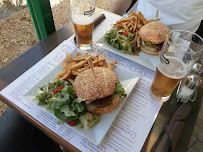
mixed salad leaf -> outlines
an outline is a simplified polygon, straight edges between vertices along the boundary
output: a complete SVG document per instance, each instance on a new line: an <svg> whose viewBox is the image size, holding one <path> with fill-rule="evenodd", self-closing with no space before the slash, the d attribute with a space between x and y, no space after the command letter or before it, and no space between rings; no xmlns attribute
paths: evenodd
<svg viewBox="0 0 203 152"><path fill-rule="evenodd" d="M105 40L106 42L119 50L124 53L136 55L138 54L138 51L134 43L131 43L132 39L133 41L134 35L132 33L122 30L124 29L120 30L115 29L117 28L112 28L111 30L106 32L105 36Z"/></svg>
<svg viewBox="0 0 203 152"><path fill-rule="evenodd" d="M120 82L118 78L117 81L115 89L113 95L115 95L115 94L121 97L124 96L128 95L124 93L126 92L125 91Z"/></svg>
<svg viewBox="0 0 203 152"><path fill-rule="evenodd" d="M37 104L42 105L47 104L46 108L49 110L54 110L54 113L58 120L58 124L62 124L62 123L66 122L71 126L79 124L82 124L82 127L86 129L91 127L98 123L101 120L95 114L88 112L85 106L81 103L77 102L78 99L75 93L72 85L69 81L59 80L55 82L50 82L44 86L40 88L40 93L36 96L37 102Z"/></svg>

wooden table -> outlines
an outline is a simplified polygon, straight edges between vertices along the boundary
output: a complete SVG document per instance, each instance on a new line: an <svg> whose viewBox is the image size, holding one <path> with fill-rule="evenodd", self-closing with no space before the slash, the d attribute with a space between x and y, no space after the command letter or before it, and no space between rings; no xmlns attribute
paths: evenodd
<svg viewBox="0 0 203 152"><path fill-rule="evenodd" d="M74 33L73 31L72 24L69 22L61 28L47 37L36 45L0 69L0 90L4 89L8 85L30 68L36 63L50 52L55 48L62 42L70 37ZM155 150L163 135L165 127L169 122L174 113L181 104L176 102L177 100L175 96L175 91L171 96L170 100L164 103L159 113L144 145L141 151L153 151ZM174 151L181 152L185 152L189 143L195 124L201 104L203 98L202 91L203 93L203 88L200 88L197 97L196 101L192 103L193 106L190 114L185 124L185 127L178 143ZM77 149L69 143L64 140L45 126L33 118L27 113L15 106L8 100L1 96L0 95L0 99L3 101L20 114L26 118L37 127L55 141L61 145L68 150L76 152L80 150Z"/></svg>

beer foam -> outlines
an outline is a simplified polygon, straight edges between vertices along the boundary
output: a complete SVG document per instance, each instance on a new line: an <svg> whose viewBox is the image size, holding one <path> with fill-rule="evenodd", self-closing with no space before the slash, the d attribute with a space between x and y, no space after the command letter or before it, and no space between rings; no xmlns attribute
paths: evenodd
<svg viewBox="0 0 203 152"><path fill-rule="evenodd" d="M79 15L75 14L75 16L73 13L71 18L73 23L77 24L78 25L87 25L91 24L94 20L94 15L90 16L84 15Z"/></svg>
<svg viewBox="0 0 203 152"><path fill-rule="evenodd" d="M91 10L93 11L92 14L88 14L90 15L86 14L85 16L85 13L86 11L91 11L89 10L90 8L90 7L94 6L93 4L89 3L83 3L83 2L78 4L76 3L71 9L71 16L72 22L78 25L87 25L91 24L94 20L94 8Z"/></svg>
<svg viewBox="0 0 203 152"><path fill-rule="evenodd" d="M168 64L163 64L159 63L157 67L160 72L164 75L170 78L175 79L181 79L186 76L186 75L188 72L186 66L186 64L182 61L174 57L167 57L167 59L171 62Z"/></svg>

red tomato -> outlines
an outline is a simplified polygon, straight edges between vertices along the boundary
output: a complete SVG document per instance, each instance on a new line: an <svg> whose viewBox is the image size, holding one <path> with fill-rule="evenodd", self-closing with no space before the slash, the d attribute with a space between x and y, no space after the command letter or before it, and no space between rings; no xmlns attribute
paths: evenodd
<svg viewBox="0 0 203 152"><path fill-rule="evenodd" d="M63 88L63 85L62 85L54 91L53 94L56 94L59 90Z"/></svg>
<svg viewBox="0 0 203 152"><path fill-rule="evenodd" d="M75 126L76 125L76 121L74 120L72 121L66 121L67 124L71 126Z"/></svg>
<svg viewBox="0 0 203 152"><path fill-rule="evenodd" d="M128 37L128 32L126 31L121 34L127 37Z"/></svg>

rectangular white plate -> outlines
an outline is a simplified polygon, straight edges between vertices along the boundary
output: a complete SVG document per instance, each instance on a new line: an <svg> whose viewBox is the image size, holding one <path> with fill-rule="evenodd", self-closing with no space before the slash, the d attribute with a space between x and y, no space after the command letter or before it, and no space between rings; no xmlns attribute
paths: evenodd
<svg viewBox="0 0 203 152"><path fill-rule="evenodd" d="M100 38L96 43L96 45L97 45L107 50L116 54L124 57L137 63L154 71L156 70L156 64L157 66L159 56L157 55L152 55L145 53L141 51L139 54L139 56L132 55L120 52L119 50L110 45L105 41L105 37L104 36Z"/></svg>
<svg viewBox="0 0 203 152"><path fill-rule="evenodd" d="M70 126L66 124L68 126L86 138L93 143L97 145L99 145L102 140L113 122L124 103L133 89L137 82L139 78L138 76L133 73L127 71L117 66L113 69L119 79L127 95L127 96L119 101L119 103L116 108L112 111L108 113L98 116L102 119L101 120L98 124L91 128L87 130L83 129L78 129L78 127L70 127ZM24 95L24 99L31 102L37 106L39 108L40 108L47 113L55 117L53 111L50 111L46 110L46 106L44 105L38 105L36 104L36 100L34 100L34 98L39 92L39 88L51 81L54 81L55 76L62 71L62 63L61 63L55 68L41 80L40 80L38 84L37 84ZM73 59L76 55L76 52L74 51L70 54ZM77 52L83 54L82 50L77 50Z"/></svg>

